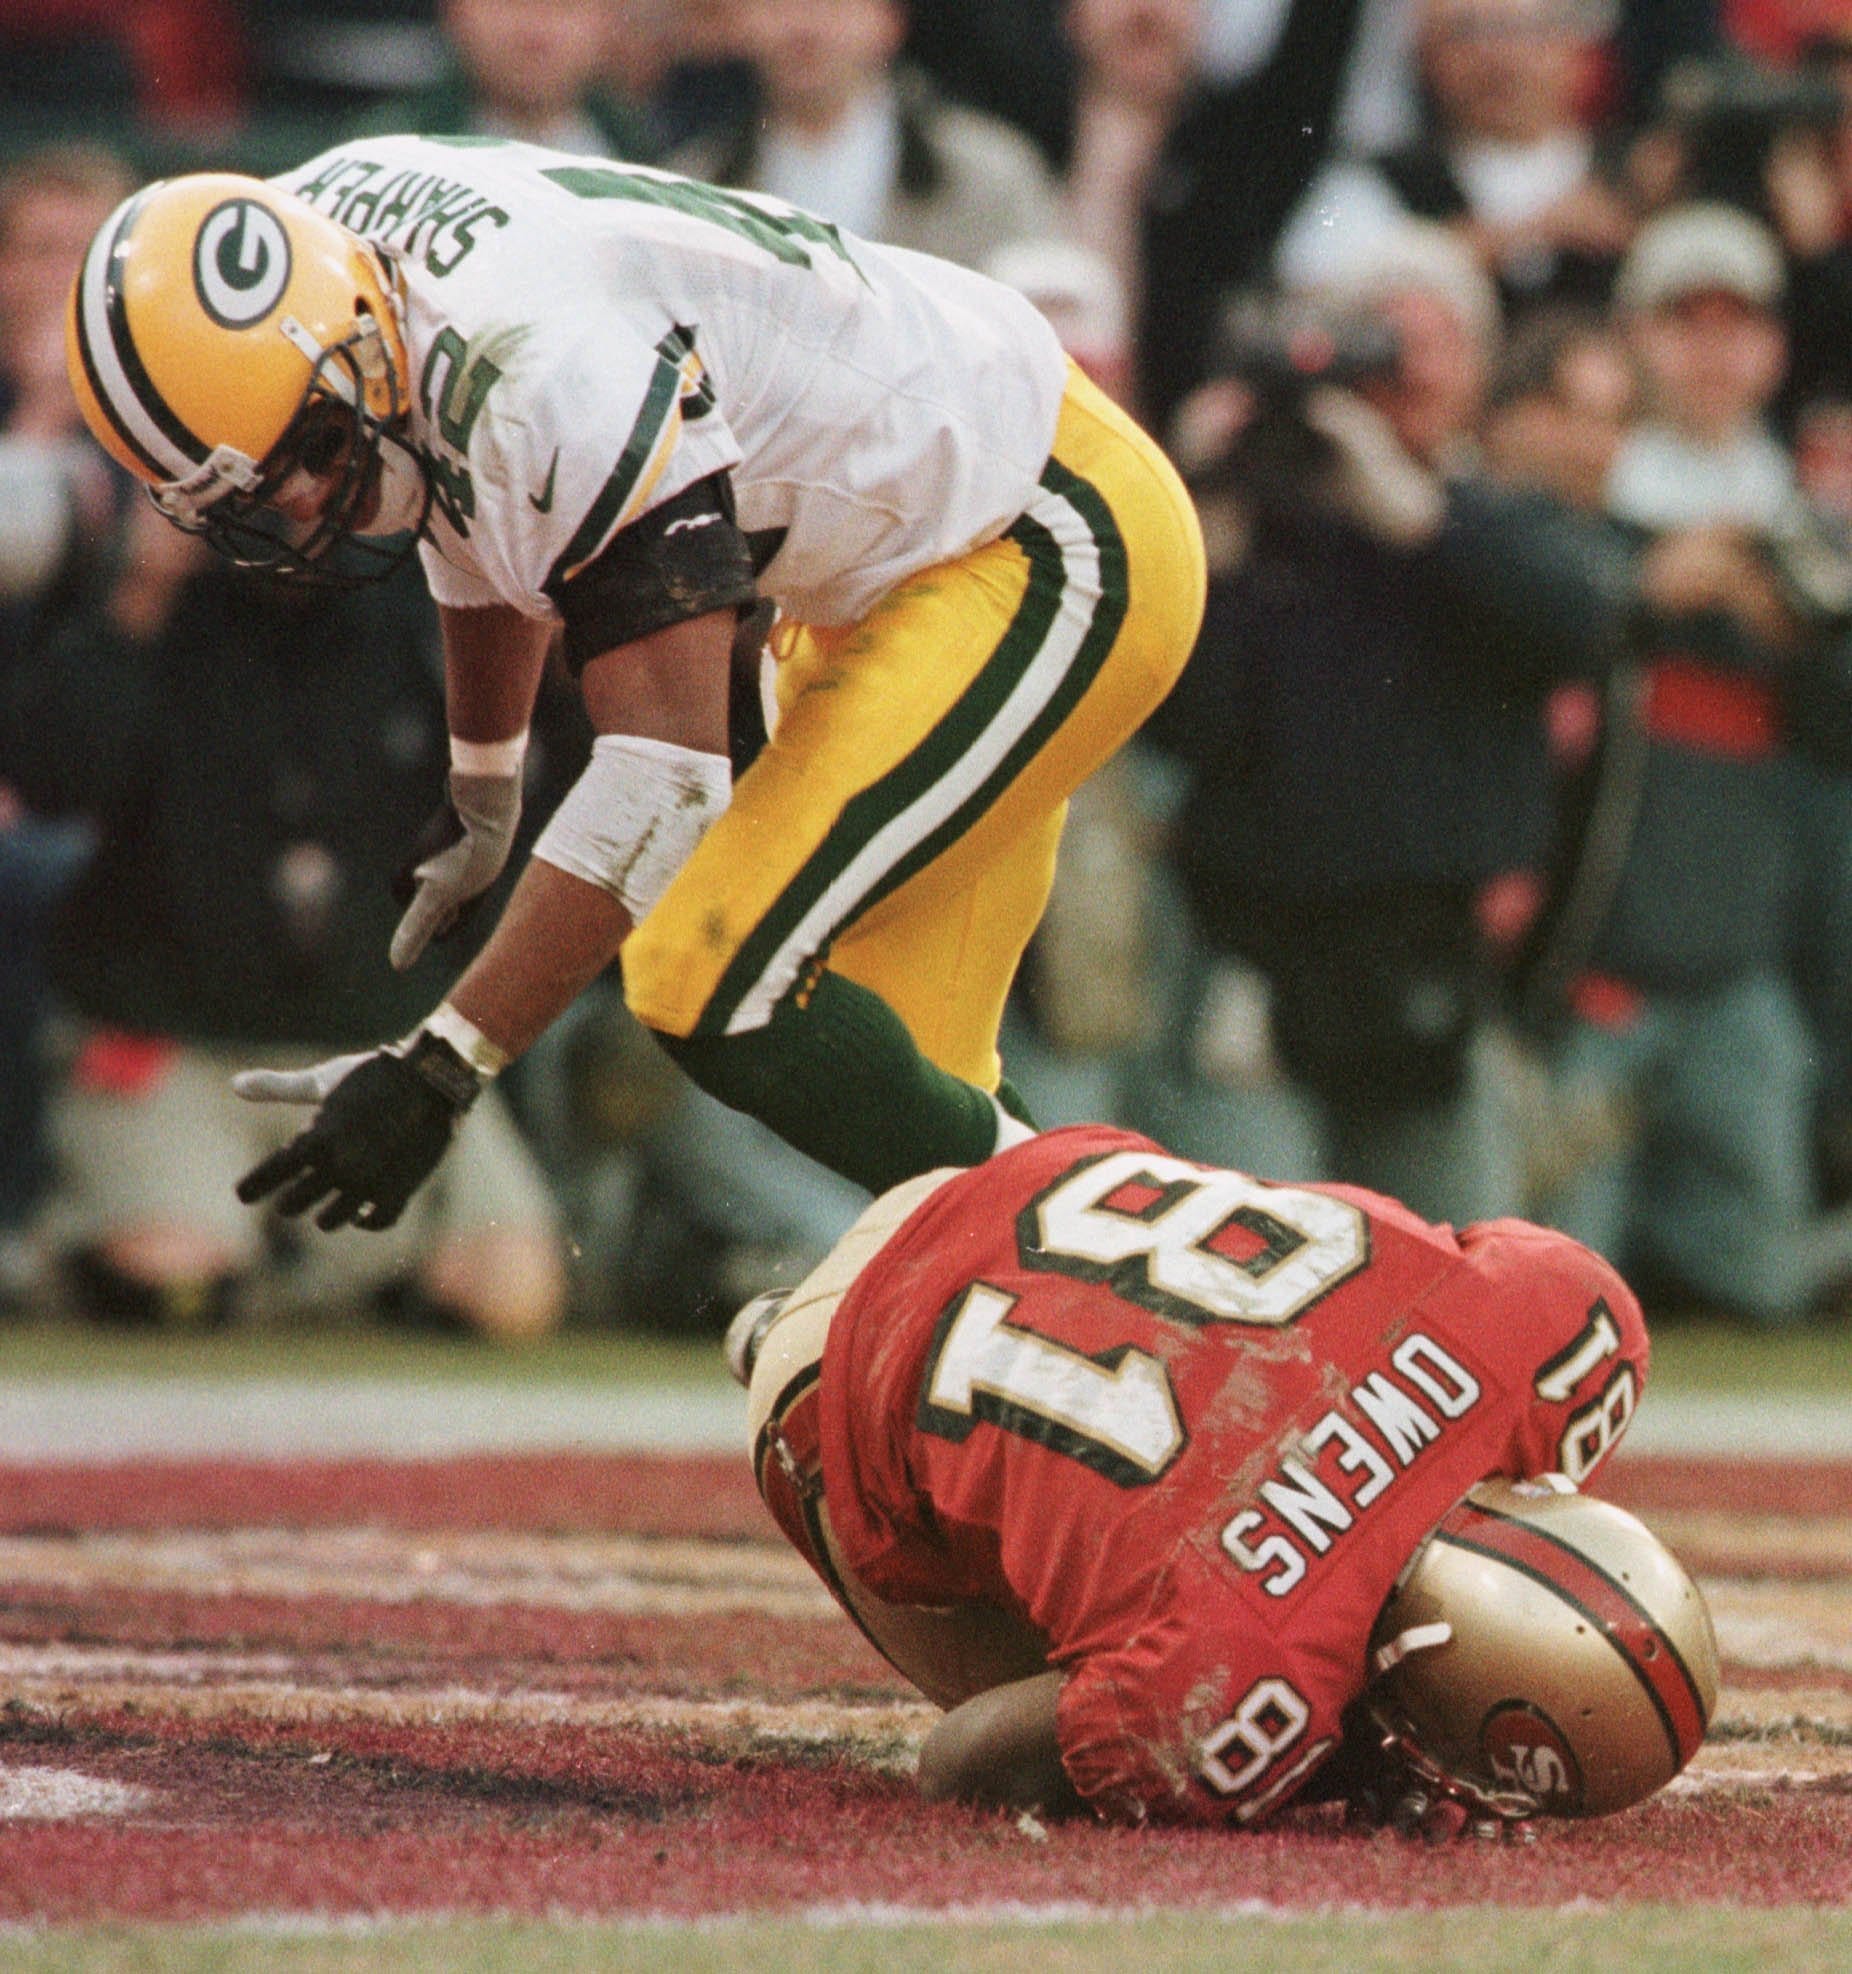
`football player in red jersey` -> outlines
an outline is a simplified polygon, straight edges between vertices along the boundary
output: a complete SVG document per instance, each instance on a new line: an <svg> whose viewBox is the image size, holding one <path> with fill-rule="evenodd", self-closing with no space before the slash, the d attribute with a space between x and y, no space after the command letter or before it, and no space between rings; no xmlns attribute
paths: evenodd
<svg viewBox="0 0 1852 1974"><path fill-rule="evenodd" d="M1131 1133L1087 1125L1045 1134L973 1168L929 1174L883 1195L801 1287L748 1305L729 1330L729 1361L748 1384L755 1471L771 1513L872 1642L945 1713L921 1750L924 1793L1101 1815L1251 1825L1299 1798L1452 1808L1490 1829L1503 1817L1603 1814L1641 1800L1683 1768L1702 1741L1716 1697L1716 1649L1703 1599L1675 1558L1634 1518L1578 1492L1629 1423L1649 1352L1637 1300L1609 1265L1568 1238L1516 1220L1448 1230L1360 1188L1276 1185L1177 1158Z"/></svg>

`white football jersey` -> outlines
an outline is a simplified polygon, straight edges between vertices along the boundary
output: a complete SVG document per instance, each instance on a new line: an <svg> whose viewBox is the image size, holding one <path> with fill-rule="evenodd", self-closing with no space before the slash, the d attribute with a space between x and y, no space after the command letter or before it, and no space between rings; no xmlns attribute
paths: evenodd
<svg viewBox="0 0 1852 1974"><path fill-rule="evenodd" d="M940 260L864 242L788 205L655 171L495 140L390 137L339 146L277 180L384 251L403 277L414 434L433 462L438 492L424 568L439 602L466 607L502 601L536 617L557 615L548 595L642 513L716 471L731 470L739 525L755 542L763 589L798 619L826 625L854 621L900 579L997 536L1030 501L1052 445L1067 361L1045 320L1015 291Z"/></svg>

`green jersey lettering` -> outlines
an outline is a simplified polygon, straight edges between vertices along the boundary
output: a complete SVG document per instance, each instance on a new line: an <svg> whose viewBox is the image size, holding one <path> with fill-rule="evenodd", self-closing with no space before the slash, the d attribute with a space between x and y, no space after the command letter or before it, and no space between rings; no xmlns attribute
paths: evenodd
<svg viewBox="0 0 1852 1974"><path fill-rule="evenodd" d="M504 374L501 366L481 352L472 360L470 350L456 331L446 325L434 338L419 380L420 404L445 444L459 456L454 461L427 451L436 502L459 535L467 539L475 509L473 478L465 461L471 435L494 384Z"/></svg>
<svg viewBox="0 0 1852 1974"><path fill-rule="evenodd" d="M692 180L635 174L610 166L566 166L546 169L540 175L582 199L616 199L673 210L723 228L787 264L814 267L811 248L822 248L854 270L856 266L835 225L798 211L777 211L736 193Z"/></svg>

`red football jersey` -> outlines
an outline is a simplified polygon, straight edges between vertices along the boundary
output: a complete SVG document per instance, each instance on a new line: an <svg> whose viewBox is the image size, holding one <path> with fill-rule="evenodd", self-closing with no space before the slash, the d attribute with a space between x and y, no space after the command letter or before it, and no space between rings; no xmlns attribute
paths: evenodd
<svg viewBox="0 0 1852 1974"><path fill-rule="evenodd" d="M1046 1134L950 1181L927 1199L857 1278L834 1317L824 1354L819 1415L825 1495L846 1563L890 1601L938 1605L983 1598L1036 1626L1066 1677L1057 1715L1063 1761L1081 1794L1107 1815L1250 1822L1283 1805L1338 1743L1342 1710L1364 1687L1367 1637L1396 1576L1433 1525L1481 1478L1562 1470L1579 1481L1602 1460L1630 1418L1646 1373L1647 1344L1637 1302L1610 1266L1569 1238L1512 1220L1452 1232L1361 1188L1277 1186L1175 1157L1136 1135L1090 1125Z"/></svg>

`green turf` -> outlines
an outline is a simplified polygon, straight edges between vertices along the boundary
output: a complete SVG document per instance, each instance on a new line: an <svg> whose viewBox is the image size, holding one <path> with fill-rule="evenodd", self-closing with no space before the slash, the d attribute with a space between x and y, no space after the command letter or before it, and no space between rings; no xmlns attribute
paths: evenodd
<svg viewBox="0 0 1852 1974"><path fill-rule="evenodd" d="M1437 1913L1277 1917L1265 1911L1096 1922L893 1925L842 1920L822 1925L729 1922L692 1926L468 1923L296 1930L134 1928L0 1934L0 1967L30 1974L229 1974L260 1967L270 1974L555 1974L597 1969L602 1974L717 1974L804 1968L807 1974L1019 1974L1026 1967L1048 1974L1222 1974L1240 1966L1314 1974L1438 1974L1438 1970L1567 1974L1828 1974L1852 1966L1852 1914L1808 1908L1682 1909L1641 1906L1532 1912L1483 1908Z"/></svg>
<svg viewBox="0 0 1852 1974"><path fill-rule="evenodd" d="M420 1335L362 1326L177 1335L103 1330L75 1323L42 1322L0 1330L0 1373L12 1378L130 1377L208 1379L355 1377L483 1384L720 1384L726 1376L717 1339L688 1341L599 1333L568 1333L531 1349L503 1350L461 1338Z"/></svg>
<svg viewBox="0 0 1852 1974"><path fill-rule="evenodd" d="M1852 1395L1852 1325L1818 1324L1788 1334L1770 1333L1715 1321L1662 1320L1650 1328L1653 1346L1652 1381L1653 1389L1760 1393L1800 1391L1816 1396Z"/></svg>
<svg viewBox="0 0 1852 1974"><path fill-rule="evenodd" d="M536 1348L509 1352L469 1341L358 1326L183 1336L111 1332L74 1323L45 1322L0 1329L0 1372L12 1378L101 1376L158 1378L343 1377L405 1378L425 1382L604 1384L716 1384L725 1379L717 1340L682 1340L600 1332L571 1332ZM1852 1341L1845 1326L1823 1325L1780 1336L1713 1321L1668 1320L1654 1326L1654 1390L1770 1393L1799 1390L1815 1396L1852 1395Z"/></svg>

